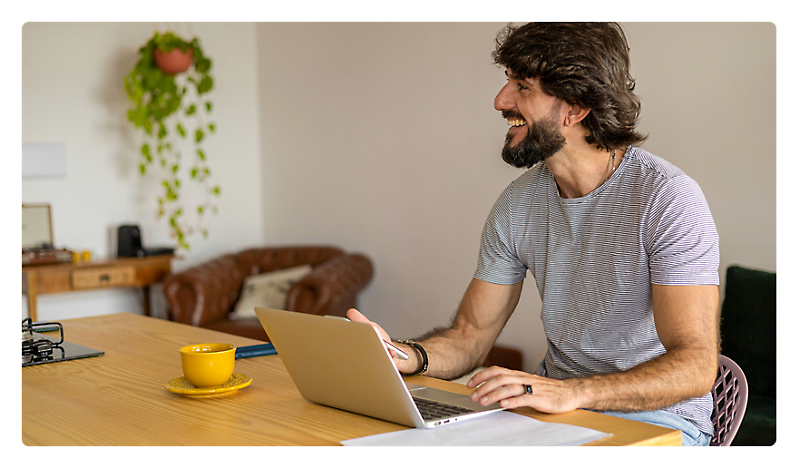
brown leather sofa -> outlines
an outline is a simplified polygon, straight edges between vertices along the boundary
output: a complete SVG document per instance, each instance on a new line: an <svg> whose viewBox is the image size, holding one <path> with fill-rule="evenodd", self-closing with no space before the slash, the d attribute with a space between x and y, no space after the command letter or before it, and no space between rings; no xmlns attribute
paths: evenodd
<svg viewBox="0 0 799 468"><path fill-rule="evenodd" d="M373 270L371 261L362 254L347 254L338 248L329 246L292 246L284 247L247 249L235 254L224 255L171 276L164 284L164 293L170 308L170 320L269 342L269 338L256 318L234 319L231 313L242 289L244 279L248 276L305 265L312 265L312 271L291 286L284 309L318 315L334 315L343 316L349 308L356 306L356 296L372 278Z"/></svg>
<svg viewBox="0 0 799 468"><path fill-rule="evenodd" d="M330 246L291 246L268 248L252 248L233 254L226 254L171 276L164 284L164 293L170 308L169 318L174 321L269 342L268 336L256 318L235 318L231 315L246 277L263 273L291 268L301 265L312 265L312 271L292 285L288 293L285 310L321 315L333 315L344 316L348 309L356 306L356 296L370 280L373 274L372 262L364 255L356 253L348 254L338 248ZM514 369L522 369L522 354L517 350L500 346L494 346L484 362L484 366L496 365Z"/></svg>

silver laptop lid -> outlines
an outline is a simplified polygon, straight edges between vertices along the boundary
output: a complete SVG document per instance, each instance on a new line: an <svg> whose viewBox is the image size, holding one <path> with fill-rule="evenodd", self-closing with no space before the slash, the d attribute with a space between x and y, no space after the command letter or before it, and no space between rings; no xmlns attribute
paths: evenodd
<svg viewBox="0 0 799 468"><path fill-rule="evenodd" d="M376 330L368 324L306 314L256 307L255 311L295 384L303 397L312 402L413 427L426 427L400 374L393 363L390 356Z"/></svg>

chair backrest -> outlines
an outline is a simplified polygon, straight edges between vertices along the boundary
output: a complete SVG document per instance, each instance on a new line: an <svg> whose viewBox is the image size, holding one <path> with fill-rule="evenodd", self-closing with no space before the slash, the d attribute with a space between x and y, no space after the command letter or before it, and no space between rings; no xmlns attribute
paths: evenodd
<svg viewBox="0 0 799 468"><path fill-rule="evenodd" d="M726 446L730 445L738 430L745 414L748 398L748 384L742 369L731 359L723 355L718 355L718 377L714 384L712 392L714 401L714 405L712 417L715 433L710 442L710 446Z"/></svg>

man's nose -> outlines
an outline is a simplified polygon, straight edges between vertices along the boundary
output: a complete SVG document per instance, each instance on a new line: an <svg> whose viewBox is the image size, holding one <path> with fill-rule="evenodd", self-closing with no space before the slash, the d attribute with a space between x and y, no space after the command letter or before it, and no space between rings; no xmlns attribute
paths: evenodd
<svg viewBox="0 0 799 468"><path fill-rule="evenodd" d="M499 111L506 110L510 110L514 108L515 104L511 98L509 90L510 83L506 83L501 89L497 95L494 100L494 106L495 110Z"/></svg>

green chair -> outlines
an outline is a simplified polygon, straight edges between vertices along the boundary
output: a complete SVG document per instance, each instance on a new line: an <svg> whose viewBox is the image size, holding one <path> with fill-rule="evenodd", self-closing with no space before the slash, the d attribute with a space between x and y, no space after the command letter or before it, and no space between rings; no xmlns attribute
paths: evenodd
<svg viewBox="0 0 799 468"><path fill-rule="evenodd" d="M776 273L730 265L726 274L725 297L721 312L721 352L736 362L746 373L748 384L748 401L746 413L732 445L761 446L774 445L776 438Z"/></svg>

